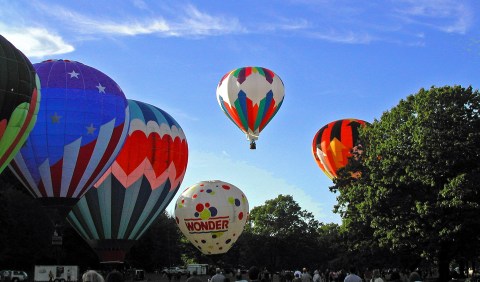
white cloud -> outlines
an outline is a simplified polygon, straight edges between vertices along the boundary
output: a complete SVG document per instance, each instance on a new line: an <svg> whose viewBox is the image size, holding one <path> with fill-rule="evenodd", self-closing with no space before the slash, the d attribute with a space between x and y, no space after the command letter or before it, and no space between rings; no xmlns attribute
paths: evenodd
<svg viewBox="0 0 480 282"><path fill-rule="evenodd" d="M292 195L295 201L304 209L312 213L316 219L322 222L340 222L339 217L334 219L328 218L323 210L322 203L311 196L305 193L303 189L292 184L266 170L247 163L233 160L226 154L222 153L219 155L191 150L189 153L189 162L186 175L179 191L166 210L172 215L176 200L183 190L192 185L205 180L221 180L233 184L242 190L245 194L249 202L250 209L263 204L268 200L276 198L279 194L288 195Z"/></svg>
<svg viewBox="0 0 480 282"><path fill-rule="evenodd" d="M185 8L186 15L182 17L180 21L172 24L177 32L188 35L215 35L237 33L241 33L246 32L245 28L240 25L239 21L235 18L215 17L208 14L202 12L195 7L190 5Z"/></svg>
<svg viewBox="0 0 480 282"><path fill-rule="evenodd" d="M142 0L133 0L133 5L138 8L142 10L144 10L148 9L148 7L146 3Z"/></svg>
<svg viewBox="0 0 480 282"><path fill-rule="evenodd" d="M465 34L473 24L473 18L472 9L462 3L452 0L403 0L399 3L407 4L396 11L406 23L423 25L449 33L454 33Z"/></svg>
<svg viewBox="0 0 480 282"><path fill-rule="evenodd" d="M352 31L340 32L336 30L331 30L324 32L318 31L309 33L310 36L314 38L321 39L327 41L339 43L352 44L366 44L370 43L376 39L367 33L363 32L356 32Z"/></svg>
<svg viewBox="0 0 480 282"><path fill-rule="evenodd" d="M102 34L118 36L130 36L150 34L156 34L162 36L186 37L193 36L208 36L244 32L244 30L236 19L227 19L223 17L216 17L200 11L193 6L190 5L185 8L183 13L176 19L166 19L159 16L146 19L135 19L131 20L123 18L120 20L99 19L69 10L59 6L39 7L45 12L65 23L70 28L81 34Z"/></svg>
<svg viewBox="0 0 480 282"><path fill-rule="evenodd" d="M74 47L68 43L60 36L51 32L44 28L29 27L21 28L7 28L0 24L0 33L28 57L40 58L52 55L66 54L74 51Z"/></svg>

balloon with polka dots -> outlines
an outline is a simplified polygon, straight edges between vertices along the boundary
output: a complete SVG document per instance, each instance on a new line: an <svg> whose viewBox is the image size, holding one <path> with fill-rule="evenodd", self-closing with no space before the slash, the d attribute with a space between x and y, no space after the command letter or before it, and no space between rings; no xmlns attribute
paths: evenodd
<svg viewBox="0 0 480 282"><path fill-rule="evenodd" d="M226 253L232 247L243 231L249 212L248 200L240 189L229 183L218 180L211 181L202 181L186 189L178 198L175 207L175 214L177 225L182 232L198 250L205 254L209 255Z"/></svg>

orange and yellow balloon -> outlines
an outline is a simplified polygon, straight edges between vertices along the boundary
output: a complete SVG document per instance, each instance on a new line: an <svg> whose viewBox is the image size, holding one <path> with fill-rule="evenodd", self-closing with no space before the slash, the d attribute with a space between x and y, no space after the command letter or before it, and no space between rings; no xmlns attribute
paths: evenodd
<svg viewBox="0 0 480 282"><path fill-rule="evenodd" d="M312 153L318 165L327 176L331 179L336 178L338 170L346 165L350 156L352 155L351 151L358 143L358 129L365 126L367 122L357 119L351 118L333 121L322 127L315 135L312 145Z"/></svg>

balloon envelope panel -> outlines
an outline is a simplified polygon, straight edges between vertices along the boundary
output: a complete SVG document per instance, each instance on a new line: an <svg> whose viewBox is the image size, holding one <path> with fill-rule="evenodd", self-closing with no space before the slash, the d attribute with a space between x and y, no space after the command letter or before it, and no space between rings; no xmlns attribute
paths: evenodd
<svg viewBox="0 0 480 282"><path fill-rule="evenodd" d="M217 180L215 181L202 181L186 189L177 200L175 208L175 213L177 224L182 232L192 244L204 254L218 254L227 252L236 241L243 231L249 212L249 208L247 199L241 190L235 186L229 183Z"/></svg>
<svg viewBox="0 0 480 282"><path fill-rule="evenodd" d="M24 143L35 124L40 103L40 82L34 68L31 63L25 55L6 39L0 35L0 173L2 172Z"/></svg>
<svg viewBox="0 0 480 282"><path fill-rule="evenodd" d="M325 174L331 179L337 177L337 171L346 165L351 154L351 150L358 145L358 128L366 125L366 122L362 120L351 118L353 119L344 119L331 122L320 129L316 134L313 140L312 147L312 153L316 162Z"/></svg>
<svg viewBox="0 0 480 282"><path fill-rule="evenodd" d="M242 67L229 72L219 82L216 93L218 102L221 108L234 124L247 134L248 140L254 140L258 139L259 134L275 115L281 106L284 98L284 86L282 80L272 71L268 69L260 67Z"/></svg>
<svg viewBox="0 0 480 282"><path fill-rule="evenodd" d="M42 84L42 91L43 97L37 123L31 133L24 146L16 156L10 167L16 176L35 197L43 199L54 199L60 201L64 199L78 199L89 189L110 165L114 160L125 140L128 130L128 125L124 122L128 115L128 103L122 90L110 77L96 69L78 62L66 60L49 60L34 65ZM68 202L74 204L77 200Z"/></svg>
<svg viewBox="0 0 480 282"><path fill-rule="evenodd" d="M117 244L129 240L137 240L166 207L179 189L187 168L188 154L188 146L184 132L178 123L167 113L151 105L129 99L130 119L130 126L129 133L123 147L112 165L95 185L77 204L68 215L68 220L77 231L97 252L101 257L112 256L112 252L106 252L107 247L112 251L118 245L119 253L126 253L131 244ZM123 258L117 256L118 261Z"/></svg>

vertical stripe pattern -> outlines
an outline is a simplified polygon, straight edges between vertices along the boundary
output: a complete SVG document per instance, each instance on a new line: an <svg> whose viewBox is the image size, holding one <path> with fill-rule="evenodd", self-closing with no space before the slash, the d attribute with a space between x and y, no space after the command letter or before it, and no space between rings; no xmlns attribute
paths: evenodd
<svg viewBox="0 0 480 282"><path fill-rule="evenodd" d="M362 120L351 118L353 119L344 119L331 122L321 128L314 136L312 144L312 153L317 164L330 179L337 177L337 171L346 165L350 156L352 155L351 150L358 145L358 128L366 125L366 122Z"/></svg>
<svg viewBox="0 0 480 282"><path fill-rule="evenodd" d="M0 173L5 169L24 143L36 122L39 109L41 95L40 82L33 66L26 56L5 38L0 35Z"/></svg>
<svg viewBox="0 0 480 282"><path fill-rule="evenodd" d="M232 71L223 76L218 85L216 93L218 102L221 108L230 120L242 131L246 134L249 140L257 140L260 133L273 118L281 107L284 97L284 86L282 80L274 73L266 68L256 67L244 67Z"/></svg>
<svg viewBox="0 0 480 282"><path fill-rule="evenodd" d="M184 133L180 126L172 117L162 110L151 105L129 99L130 119L129 132L124 145L112 165L94 186L96 188L89 190L68 215L67 219L83 238L95 249L102 259L115 257L115 254L124 254L127 250L114 253L106 251L107 246L111 246L114 241L137 240L166 207L179 189L187 168L188 154L188 146ZM119 244L125 248L132 244Z"/></svg>
<svg viewBox="0 0 480 282"><path fill-rule="evenodd" d="M124 121L129 119L128 103L120 87L109 77L98 70L78 62L66 60L49 60L33 65L43 86L42 92L43 96L38 114L38 121L24 145L9 167L30 192L36 198L78 199L100 178L113 161L124 142L128 132L128 124Z"/></svg>

